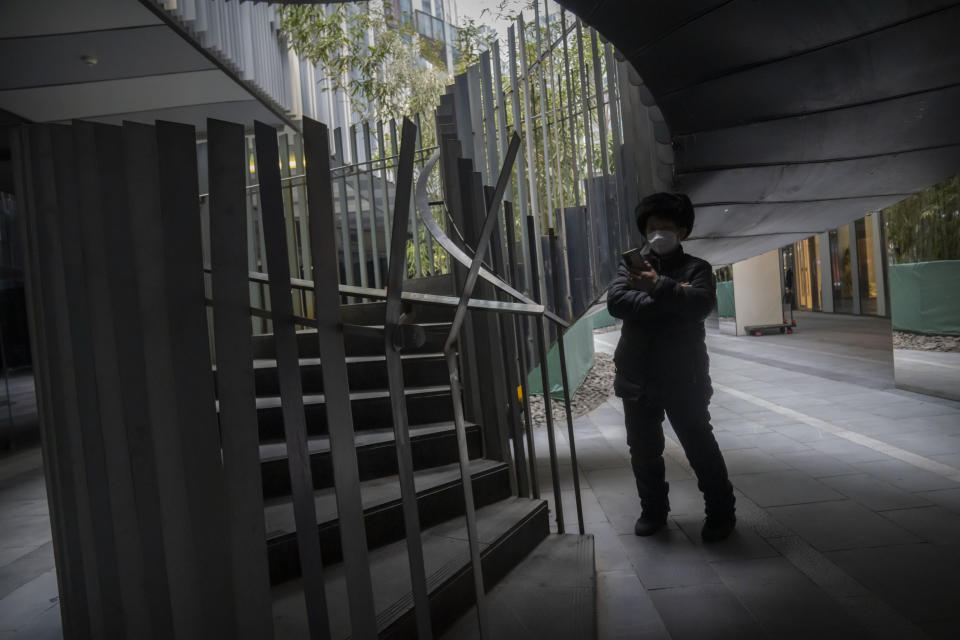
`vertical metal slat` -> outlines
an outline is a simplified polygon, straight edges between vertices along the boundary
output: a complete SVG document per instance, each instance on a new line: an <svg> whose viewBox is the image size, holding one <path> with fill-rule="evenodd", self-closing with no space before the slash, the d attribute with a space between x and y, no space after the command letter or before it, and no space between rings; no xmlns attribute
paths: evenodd
<svg viewBox="0 0 960 640"><path fill-rule="evenodd" d="M539 360L543 393L543 399L549 450L551 475L554 497L554 506L558 533L564 533L563 508L561 494L550 393L550 387L548 371L546 334L544 324L546 320L541 317L533 319L535 337ZM535 229L535 222L532 217L527 217L528 237L530 242L539 244ZM544 291L535 289L531 297L538 303L545 299ZM540 281L540 266L537 262L531 265L534 272L534 282Z"/></svg>
<svg viewBox="0 0 960 640"><path fill-rule="evenodd" d="M413 122L404 119L401 155L397 160L397 172L394 215L394 245L388 272L385 320L385 351L395 438L407 548L415 610L418 638L425 640L432 638L431 618L414 476L414 470L408 424L399 336L402 308L401 293L406 268L405 233L410 207L413 173L415 130Z"/></svg>
<svg viewBox="0 0 960 640"><path fill-rule="evenodd" d="M196 133L194 127L159 121L156 127L166 294L171 352L185 484L193 538L197 556L202 623L205 633L236 633L230 595L231 575L229 555L230 532L227 526L226 495L217 422L213 374L209 348L200 227Z"/></svg>
<svg viewBox="0 0 960 640"><path fill-rule="evenodd" d="M286 239L284 227L276 131L268 125L255 121L256 146L260 179L261 205L263 216L278 373L297 539L308 624L310 637L315 639L328 638L330 633L322 562L314 500L314 489L308 449L307 434L288 269ZM332 253L328 258L334 262L336 253Z"/></svg>
<svg viewBox="0 0 960 640"><path fill-rule="evenodd" d="M230 529L233 533L231 550L238 637L253 640L273 638L273 627L259 454L259 436L253 366L253 346L250 332L251 320L248 303L247 236L245 227L244 148L244 129L242 125L214 120L207 120L210 203L212 292L217 369L217 385Z"/></svg>
<svg viewBox="0 0 960 640"><path fill-rule="evenodd" d="M366 538L366 533L354 437L353 421L349 392L344 341L340 316L338 282L336 268L332 193L329 166L329 144L326 126L304 117L304 136L307 159L307 185L310 220L310 239L313 257L312 274L314 285L315 315L318 327L317 338L319 342L335 490L353 637L364 639L376 637L377 630Z"/></svg>
<svg viewBox="0 0 960 640"><path fill-rule="evenodd" d="M563 329L558 328L558 338L557 342L564 398L564 405L567 428L568 442L570 453L571 471L573 482L579 532L582 536L585 532L580 487L578 463L570 399L568 372L567 372ZM560 289L559 260L560 256L557 235L551 230L549 236L549 241L551 254L553 283L556 298L558 298Z"/></svg>

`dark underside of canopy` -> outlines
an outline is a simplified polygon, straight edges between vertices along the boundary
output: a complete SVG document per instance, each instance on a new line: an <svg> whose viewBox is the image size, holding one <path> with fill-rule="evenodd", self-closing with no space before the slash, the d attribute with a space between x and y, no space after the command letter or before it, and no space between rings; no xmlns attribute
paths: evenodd
<svg viewBox="0 0 960 640"><path fill-rule="evenodd" d="M886 206L960 171L960 48L955 39L960 30L960 3L937 0L763 0L676 0L669 2L626 0L560 0L562 4L600 31L636 69L666 123L674 153L674 188L687 192L697 206L697 223L688 248L717 265L740 260L845 223ZM624 118L647 116L624 112Z"/></svg>

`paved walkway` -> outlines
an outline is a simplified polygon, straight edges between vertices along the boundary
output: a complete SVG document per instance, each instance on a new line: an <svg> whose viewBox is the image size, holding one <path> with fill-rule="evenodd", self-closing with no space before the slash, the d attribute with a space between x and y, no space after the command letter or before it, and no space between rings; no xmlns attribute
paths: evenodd
<svg viewBox="0 0 960 640"><path fill-rule="evenodd" d="M955 637L960 624L960 440L960 403L894 390L888 321L883 320L804 314L793 336L733 337L714 332L708 337L715 392L710 412L738 497L738 529L728 541L705 548L699 538L703 504L691 471L672 431L668 427L667 472L673 509L667 530L650 538L637 538L631 531L640 510L627 454L621 405L615 398L575 423L587 531L597 538L599 635L601 639L673 638L886 638ZM566 530L576 531L572 494L564 492ZM611 333L595 335L598 350L611 350L619 336ZM570 488L568 464L562 485Z"/></svg>

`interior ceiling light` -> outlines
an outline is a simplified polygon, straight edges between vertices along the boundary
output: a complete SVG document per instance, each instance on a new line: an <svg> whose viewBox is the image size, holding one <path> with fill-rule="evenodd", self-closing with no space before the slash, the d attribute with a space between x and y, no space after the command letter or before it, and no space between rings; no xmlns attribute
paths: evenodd
<svg viewBox="0 0 960 640"><path fill-rule="evenodd" d="M80 57L81 61L85 64L89 66L93 66L99 63L98 58L94 55L89 54L85 54Z"/></svg>

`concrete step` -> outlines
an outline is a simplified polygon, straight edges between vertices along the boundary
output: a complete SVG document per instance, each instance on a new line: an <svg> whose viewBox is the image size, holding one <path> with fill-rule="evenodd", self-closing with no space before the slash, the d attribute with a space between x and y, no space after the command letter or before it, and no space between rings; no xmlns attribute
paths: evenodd
<svg viewBox="0 0 960 640"><path fill-rule="evenodd" d="M405 536L399 482L397 476L385 476L361 482L368 547L375 548L395 541ZM422 529L447 521L463 513L464 507L459 465L454 463L423 470L415 473L419 516ZM277 584L298 577L300 572L293 507L289 497L266 500L265 515L269 564L272 584ZM479 507L507 498L511 492L507 465L498 461L480 459L471 461L470 468L475 504ZM315 505L324 564L333 564L342 560L342 554L335 493L333 487L315 491Z"/></svg>
<svg viewBox="0 0 960 640"><path fill-rule="evenodd" d="M450 322L423 322L418 324L424 328L426 340L423 346L406 348L403 353L438 353L443 351L443 345L450 327ZM360 335L348 333L344 336L346 356L384 355L384 339L376 335ZM312 358L319 357L319 345L316 329L297 331L298 353L300 357ZM254 359L271 359L275 357L274 334L253 335ZM362 323L366 326L382 329L382 324L372 324Z"/></svg>
<svg viewBox="0 0 960 640"><path fill-rule="evenodd" d="M596 577L594 540L592 535L552 534L545 539L497 585L488 592L486 604L495 615L489 616L488 638L549 638L553 640L592 640L597 638ZM441 640L480 640L480 635L474 606L443 635Z"/></svg>
<svg viewBox="0 0 960 640"><path fill-rule="evenodd" d="M405 389L409 424L425 424L453 420L453 410L449 384L418 387L407 385ZM354 427L357 432L392 427L392 415L388 390L355 391L350 393ZM258 397L256 401L261 442L284 439L281 400L279 396ZM308 434L321 435L328 432L324 394L303 394Z"/></svg>
<svg viewBox="0 0 960 640"><path fill-rule="evenodd" d="M511 497L477 509L477 519L485 586L489 590L550 533L547 506L545 501ZM441 633L471 607L474 599L472 570L470 564L466 530L461 517L425 530L422 535L434 632ZM410 639L417 638L405 540L371 551L370 561L380 638ZM307 637L306 621L302 591L298 580L273 587L275 636L281 638ZM349 608L342 566L337 565L326 570L328 608L330 615L331 637L338 640L350 637ZM507 639L527 636L492 636Z"/></svg>
<svg viewBox="0 0 960 640"><path fill-rule="evenodd" d="M457 461L457 443L454 422L441 422L409 427L414 469L418 470L451 463ZM392 427L355 433L354 439L359 472L361 481L394 474L398 473L394 433ZM261 469L264 497L269 499L290 494L290 482L286 443L282 441L271 441L260 444ZM333 486L332 465L329 436L323 435L310 437L308 442L314 485L317 489ZM469 454L472 459L482 456L482 434L479 426L469 422L466 427Z"/></svg>
<svg viewBox="0 0 960 640"><path fill-rule="evenodd" d="M433 386L449 384L449 376L443 353L413 353L402 355L404 382L407 387ZM346 358L349 389L359 391L387 389L389 384L385 356L381 355L353 356ZM276 359L260 359L254 361L254 371L256 392L258 396L280 395L277 364ZM299 360L303 393L320 393L324 392L322 367L320 358L303 358Z"/></svg>

